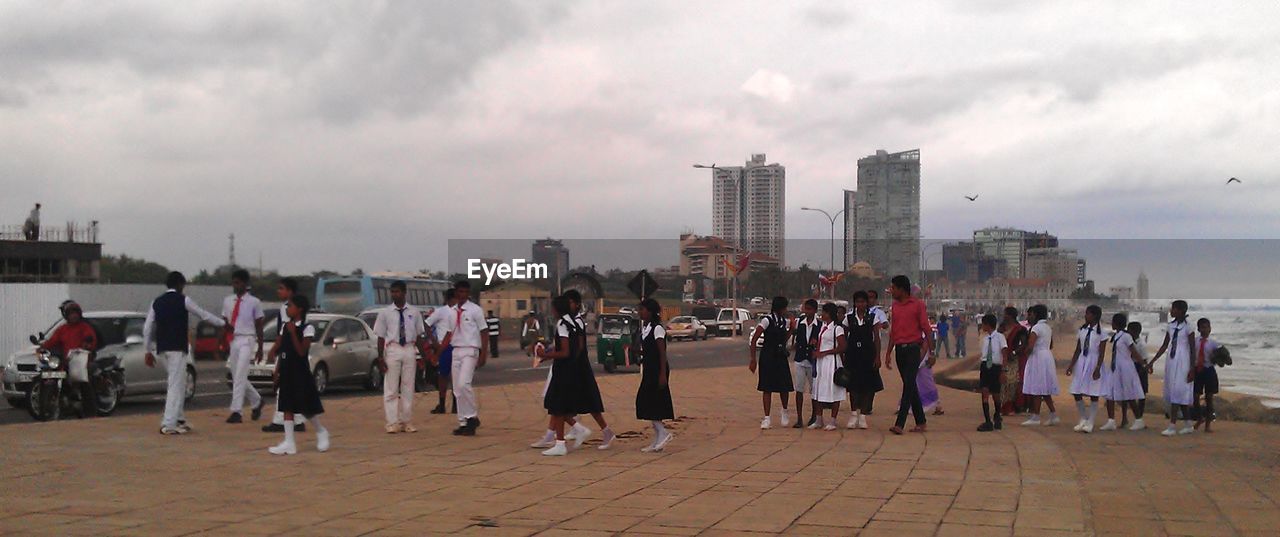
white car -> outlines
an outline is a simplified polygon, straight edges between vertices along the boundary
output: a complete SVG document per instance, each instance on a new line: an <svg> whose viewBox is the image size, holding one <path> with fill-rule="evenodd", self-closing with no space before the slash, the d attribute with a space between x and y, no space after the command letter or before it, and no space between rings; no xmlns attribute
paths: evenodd
<svg viewBox="0 0 1280 537"><path fill-rule="evenodd" d="M679 316L673 318L668 321L666 330L669 338L673 340L682 338L691 340L695 340L699 339L706 340L708 330L706 325L701 322L698 318L691 316Z"/></svg>
<svg viewBox="0 0 1280 537"><path fill-rule="evenodd" d="M730 336L736 334L746 334L746 324L750 319L750 313L747 309L741 308L721 308L717 314L715 322L716 332L720 335L725 335Z"/></svg>

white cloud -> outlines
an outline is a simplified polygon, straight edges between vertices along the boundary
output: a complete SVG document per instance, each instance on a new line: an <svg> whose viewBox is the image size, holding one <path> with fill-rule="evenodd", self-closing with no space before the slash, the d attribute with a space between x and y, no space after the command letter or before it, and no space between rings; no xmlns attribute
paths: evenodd
<svg viewBox="0 0 1280 537"><path fill-rule="evenodd" d="M748 94L782 104L789 103L797 92L797 87L787 76L770 70L761 68L743 83L740 89Z"/></svg>

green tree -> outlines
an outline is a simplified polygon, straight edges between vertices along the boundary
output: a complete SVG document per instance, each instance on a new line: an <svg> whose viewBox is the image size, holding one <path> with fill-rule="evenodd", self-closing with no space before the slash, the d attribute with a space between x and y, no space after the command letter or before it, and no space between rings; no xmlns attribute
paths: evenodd
<svg viewBox="0 0 1280 537"><path fill-rule="evenodd" d="M144 283L151 284L164 282L170 269L161 264L137 258L132 258L124 254L117 256L105 256L101 259L100 266L101 281L108 283Z"/></svg>

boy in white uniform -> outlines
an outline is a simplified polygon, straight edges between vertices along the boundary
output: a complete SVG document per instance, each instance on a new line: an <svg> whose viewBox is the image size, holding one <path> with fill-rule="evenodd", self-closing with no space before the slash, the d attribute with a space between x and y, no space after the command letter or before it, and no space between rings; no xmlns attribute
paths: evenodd
<svg viewBox="0 0 1280 537"><path fill-rule="evenodd" d="M986 314L981 321L980 384L984 422L976 430L980 432L988 432L1002 429L1002 423L1000 394L1003 387L1003 366L1010 357L1010 350L1003 334L996 329L998 321L994 314ZM994 401L996 411L993 423L990 401Z"/></svg>

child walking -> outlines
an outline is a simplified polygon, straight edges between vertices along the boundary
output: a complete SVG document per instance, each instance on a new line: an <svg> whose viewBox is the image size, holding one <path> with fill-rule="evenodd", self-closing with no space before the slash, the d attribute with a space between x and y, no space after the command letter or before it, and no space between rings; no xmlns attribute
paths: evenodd
<svg viewBox="0 0 1280 537"><path fill-rule="evenodd" d="M316 429L317 451L324 452L330 448L330 434L319 418L324 411L309 363L309 349L315 337L315 328L306 323L306 316L310 308L310 300L304 295L294 295L285 306L290 321L285 325L283 334L278 340L274 352L278 353L274 374L278 392L278 407L284 414L284 440L279 444L268 449L272 455L292 455L298 453L294 437L295 415L304 415Z"/></svg>
<svg viewBox="0 0 1280 537"><path fill-rule="evenodd" d="M1192 433L1196 429L1192 426L1189 408L1193 403L1194 373L1192 366L1192 350L1195 345L1195 335L1187 321L1188 307L1184 300L1176 300L1171 303L1170 312L1171 320L1168 325L1163 343L1148 367L1153 369L1156 362L1168 351L1170 356L1165 365L1163 384L1163 394L1169 407L1170 425L1160 434L1167 436ZM1185 425L1180 429L1176 426L1180 415Z"/></svg>
<svg viewBox="0 0 1280 537"><path fill-rule="evenodd" d="M579 414L603 413L603 402L587 356L586 339L582 329L573 318L569 297L559 296L552 300L552 307L559 320L557 324L557 334L554 350L540 354L543 360L553 360L551 378L544 396L544 406L550 417L550 428L555 431L556 441L552 447L542 453L547 456L565 456L568 452L565 439L566 421ZM575 438L575 448L579 448L587 435L582 435Z"/></svg>
<svg viewBox="0 0 1280 537"><path fill-rule="evenodd" d="M1202 424L1206 433L1211 432L1211 422L1215 420L1213 398L1219 391L1219 382L1215 367L1211 359L1213 352L1219 348L1219 343L1210 338L1212 330L1209 318L1200 318L1197 322L1198 335L1195 342L1195 360L1193 390L1193 401L1192 414L1196 420L1194 428L1198 429ZM1202 411L1201 404L1201 395L1205 403Z"/></svg>
<svg viewBox="0 0 1280 537"><path fill-rule="evenodd" d="M649 446L642 448L641 452L661 452L674 436L663 424L663 420L675 419L669 380L669 363L667 359L665 332L661 318L661 307L656 300L650 298L643 301L640 306L639 313L643 325L641 337L641 381L637 391L635 404L637 419L650 421L655 433L654 440Z"/></svg>
<svg viewBox="0 0 1280 537"><path fill-rule="evenodd" d="M1031 350L1027 360L1023 386L1023 394L1029 397L1032 406L1031 417L1022 423L1023 426L1045 425L1050 426L1060 423L1052 397L1058 394L1059 389L1054 358L1051 348L1052 342L1052 329L1047 322L1048 312L1046 305L1037 304L1027 310L1027 317L1032 326L1027 345ZM1048 406L1049 419L1042 421L1040 415L1042 402Z"/></svg>
<svg viewBox="0 0 1280 537"><path fill-rule="evenodd" d="M1078 330L1077 345L1066 374L1073 377L1070 389L1081 419L1072 430L1088 434L1093 432L1099 398L1102 394L1102 384L1101 369L1104 357L1106 339L1102 334L1100 323L1102 311L1098 305L1091 305L1086 308L1084 325ZM1090 402L1086 405L1083 398L1090 397Z"/></svg>
<svg viewBox="0 0 1280 537"><path fill-rule="evenodd" d="M1114 332L1109 339L1112 349L1110 367L1104 367L1104 394L1107 399L1106 405L1108 420L1099 430L1106 431L1116 430L1115 413L1115 405L1119 401L1122 413L1129 408L1133 408L1135 419L1135 428L1131 430L1140 430L1143 426L1139 426L1142 422L1142 413L1136 402L1144 398L1142 384L1137 372L1146 365L1139 354L1132 336L1125 330L1128 322L1126 314L1116 313L1112 319L1111 325Z"/></svg>
<svg viewBox="0 0 1280 537"><path fill-rule="evenodd" d="M1127 330L1134 342L1135 359L1138 363L1137 373L1141 386L1141 397L1133 403L1135 422L1128 429L1134 431L1146 429L1145 423L1142 418L1145 412L1146 397L1149 391L1149 375L1151 371L1151 366L1145 344L1141 336L1143 328L1140 322L1133 321L1128 323ZM1122 427L1127 421L1127 416L1122 406Z"/></svg>
<svg viewBox="0 0 1280 537"><path fill-rule="evenodd" d="M811 426L817 422L818 408L813 404L808 422L803 421L803 410L806 391L811 398L813 392L812 387L815 374L815 359L813 355L817 346L817 339L820 332L822 323L817 314L819 305L815 299L807 299L802 306L802 317L796 321L796 326L794 330L793 351L795 355L794 380L796 412L796 421L793 428L801 428L807 425Z"/></svg>
<svg viewBox="0 0 1280 537"><path fill-rule="evenodd" d="M985 421L976 430L980 432L988 432L1002 429L1001 400L1001 392L1003 385L1003 364L1010 362L1011 353L1004 335L997 330L997 317L989 313L983 316L980 328L982 338L980 352L981 361L979 386L981 391L983 412ZM993 405L995 409L994 422L991 414Z"/></svg>
<svg viewBox="0 0 1280 537"><path fill-rule="evenodd" d="M755 374L759 369L758 389L762 394L762 402L764 414L760 429L771 429L771 394L778 393L782 407L781 418L782 427L789 426L788 407L788 396L793 389L790 367L788 363L786 346L789 326L786 316L789 303L785 297L774 297L771 306L771 313L760 320L752 336L749 347L750 353L749 370ZM757 345L763 337L763 345L760 352L761 355L757 361Z"/></svg>
<svg viewBox="0 0 1280 537"><path fill-rule="evenodd" d="M867 292L859 291L853 295L854 310L846 319L846 347L844 367L850 372L850 384L848 388L853 415L846 428L868 429L866 417L871 413L875 394L885 388L879 370L880 333L874 315L869 308L869 298Z"/></svg>
<svg viewBox="0 0 1280 537"><path fill-rule="evenodd" d="M839 315L837 306L831 302L822 306L822 318L823 324L818 337L818 345L814 353L816 375L812 387L814 405L818 408L818 419L810 428L815 429L821 426L829 432L837 429L836 421L840 403L846 399L846 389L835 384L835 371L843 366L841 358L846 349L846 339L844 327L837 321ZM823 411L829 411L831 417L827 420L823 415Z"/></svg>

